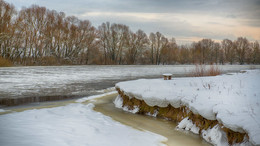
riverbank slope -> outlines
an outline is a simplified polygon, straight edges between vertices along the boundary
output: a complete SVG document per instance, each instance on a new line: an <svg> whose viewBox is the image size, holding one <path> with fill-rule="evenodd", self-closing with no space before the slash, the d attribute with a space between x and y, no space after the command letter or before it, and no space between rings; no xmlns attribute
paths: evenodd
<svg viewBox="0 0 260 146"><path fill-rule="evenodd" d="M207 141L215 145L232 144L238 143L260 145L260 93L259 89L260 85L260 70L253 70L242 73L227 74L213 77L202 77L174 78L173 80L153 79L143 79L132 81L121 82L115 85L120 95L115 102L117 107L122 107L125 109L136 113L145 114L162 117L179 122L179 129L189 130L202 136Z"/></svg>

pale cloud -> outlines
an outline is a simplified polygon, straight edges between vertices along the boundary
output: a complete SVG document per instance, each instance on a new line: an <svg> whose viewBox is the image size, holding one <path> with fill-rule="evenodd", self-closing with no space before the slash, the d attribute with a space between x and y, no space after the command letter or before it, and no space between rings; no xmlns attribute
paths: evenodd
<svg viewBox="0 0 260 146"><path fill-rule="evenodd" d="M138 29L144 29L147 33L153 32L160 31L168 37L174 37L178 40L183 41L187 37L187 41L196 40L204 38L211 38L217 40L226 39L224 38L234 39L240 36L244 36L248 37L252 39L260 40L259 33L260 31L258 27L253 27L244 25L241 23L245 19L236 19L228 17L224 17L211 15L199 14L186 14L174 13L176 14L168 13L150 13L124 12L120 13L114 12L88 12L79 16L79 17L83 19L89 18L90 20L99 18L106 21L113 20L113 22L127 24L136 31ZM149 24L153 26L153 29L146 28ZM145 27L137 27L143 25Z"/></svg>
<svg viewBox="0 0 260 146"><path fill-rule="evenodd" d="M126 18L130 18L140 21L156 21L160 20L160 16L163 16L163 14L157 13L141 13L125 12L121 13L115 12L87 12L78 16L81 18L98 17L102 16L111 17L117 17Z"/></svg>

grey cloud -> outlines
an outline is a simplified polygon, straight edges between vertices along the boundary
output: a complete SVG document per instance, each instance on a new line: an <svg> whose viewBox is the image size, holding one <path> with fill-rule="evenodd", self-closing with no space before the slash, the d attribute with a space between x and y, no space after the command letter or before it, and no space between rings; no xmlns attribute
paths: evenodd
<svg viewBox="0 0 260 146"><path fill-rule="evenodd" d="M23 0L25 1L17 0L7 0L7 2L10 2L21 7L21 3L28 7L32 4L36 4L60 11L63 11L70 14L81 14L87 11L92 11L115 12L134 12L157 13L201 13L218 15L225 14L225 16L229 15L233 15L237 14L243 16L243 15L248 16L255 15L259 16L258 10L260 5L259 0L72 0L74 1L68 0Z"/></svg>
<svg viewBox="0 0 260 146"><path fill-rule="evenodd" d="M233 19L237 18L237 16L232 14L229 14L225 16L228 18L233 18Z"/></svg>
<svg viewBox="0 0 260 146"><path fill-rule="evenodd" d="M255 19L253 20L243 20L242 23L249 26L255 27L259 27L260 28L260 20L259 19ZM260 33L259 32L259 34L260 34ZM260 30L260 29L259 29L259 30Z"/></svg>
<svg viewBox="0 0 260 146"><path fill-rule="evenodd" d="M210 21L209 23L208 21L208 24L219 25L221 26L234 27L234 25L231 25L218 22L214 22Z"/></svg>
<svg viewBox="0 0 260 146"><path fill-rule="evenodd" d="M130 28L131 30L135 32L139 29L141 29L147 33L148 36L151 32L156 32L158 31L165 35L165 36L169 38L174 37L178 42L178 38L191 37L204 38L208 38L217 39L219 40L227 38L231 39L235 39L236 38L234 35L230 34L212 33L205 29L204 31L197 31L197 28L186 22L180 21L177 20L172 23L170 23L166 21L152 21L142 22L132 19L126 19L121 17L117 17L97 16L99 17L94 17L90 18L90 22L94 22L93 25L98 26L103 22L104 22L108 21L112 23L116 23L127 24ZM81 18L84 19L84 18L85 17Z"/></svg>
<svg viewBox="0 0 260 146"><path fill-rule="evenodd" d="M72 0L74 1L68 0L6 0L7 2L12 3L17 7L25 6L27 7L31 5L31 4L35 4L59 11L63 11L68 15L75 15L79 17L83 14L87 12L113 12L120 13L124 12L129 13L133 12L138 13L158 13L181 14L189 14L208 15L221 17L225 18L240 19L244 19L247 21L240 22L249 26L260 27L260 0ZM128 18L124 18L101 16L96 17L81 17L81 19L89 19L96 27L103 22L109 21L112 23L120 23L128 25L133 30L141 29L148 33L153 32L159 31L168 36L179 37L187 37L191 36L195 37L214 38L219 39L228 38L233 39L234 36L232 34L228 35L224 34L209 33L207 29L205 32L199 32L190 24L183 22L176 22L169 24L169 22L155 22L157 21L142 22ZM207 23L222 25L224 24L217 22L212 21Z"/></svg>

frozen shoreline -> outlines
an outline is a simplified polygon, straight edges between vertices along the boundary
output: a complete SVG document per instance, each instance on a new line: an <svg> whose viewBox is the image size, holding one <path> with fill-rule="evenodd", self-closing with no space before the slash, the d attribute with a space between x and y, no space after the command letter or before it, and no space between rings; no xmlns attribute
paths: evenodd
<svg viewBox="0 0 260 146"><path fill-rule="evenodd" d="M44 146L48 146L52 145L63 146L75 145L76 146L90 145L97 146L107 146L124 145L128 146L135 145L141 146L146 145L152 145L156 146L165 144L161 143L168 140L165 137L148 131L143 131L137 130L113 120L113 119L93 110L94 104L92 103L87 104L80 103L88 100L92 100L101 96L105 96L104 95L88 97L82 100L77 100L78 103L74 103L63 106L51 108L36 109L19 112L0 115L0 139L1 145L10 146L16 145L23 146L33 146L37 145ZM113 94L112 92L107 94Z"/></svg>
<svg viewBox="0 0 260 146"><path fill-rule="evenodd" d="M142 79L134 81L121 82L115 85L117 88L130 98L135 98L143 101L150 106L166 107L170 105L176 108L184 106L188 107L194 114L198 114L209 120L216 120L228 128L236 132L247 133L249 137L250 142L255 145L260 145L260 106L260 93L259 89L260 85L260 70L254 70L243 73L234 73L231 75L224 75L213 77L185 78L176 78L169 81L165 81L161 79Z"/></svg>
<svg viewBox="0 0 260 146"><path fill-rule="evenodd" d="M170 122L164 120L156 119L148 117L135 115L131 114L127 114L123 111L115 108L112 101L116 98L117 92L113 90L115 88L110 88L103 92L103 94L86 97L76 100L68 101L70 102L64 101L54 102L42 103L38 106L34 105L31 106L13 107L7 112L10 114L14 114L15 112L18 114L11 119L3 118L9 121L8 123L13 123L18 122L20 129L14 128L8 127L4 128L12 131L16 129L16 133L24 133L24 130L32 128L41 125L44 121L37 121L37 119L29 118L34 116L28 115L24 117L24 122L21 123L22 119L17 112L21 113L33 110L35 112L30 112L36 117L45 116L43 117L48 117L49 121L58 122L62 117L63 123L68 123L69 119L70 110L74 110L80 113L79 106L75 106L78 104L84 104L93 103L95 106L93 110L97 112L101 113L124 125L126 125L138 130L145 131L149 131L158 135L162 136L166 138L163 142L163 144L170 145L194 145L199 146L203 145L208 146L208 144L200 139L200 138L192 134L187 134L177 131L173 130L175 126ZM59 141L67 142L66 137L62 138L62 134L70 135L63 132L58 133L55 138L58 137ZM38 132L44 131L44 127L48 129L53 126L47 126L50 124L47 122ZM83 119L85 112L77 118L74 115L75 121ZM134 142L134 145L142 145L137 141L133 141L129 139L130 143ZM40 112L41 109L48 109L52 112ZM73 127L73 125L63 125L65 130L68 127ZM63 107L63 110L55 110L56 107ZM13 136L14 141L19 141L18 137ZM75 127L81 127L81 124L77 123L76 122ZM91 135L91 131L84 131L83 136L86 132L90 132L86 135ZM0 113L0 120L2 115L9 115L6 113ZM58 130L63 126L56 128L50 128L53 130ZM123 135L118 139L123 139L128 136ZM30 139L28 136L23 136L24 140ZM159 141L151 145L160 145ZM100 135L97 133L92 133L92 135ZM90 125L87 123L82 123L84 125ZM153 126L159 124L159 127L155 127ZM141 136L141 133L140 133L135 136ZM82 141L82 144L89 142ZM73 107L67 107L72 105L76 105ZM11 136L16 134L11 132ZM69 141L73 142L73 137ZM149 143L143 143L143 145L147 145ZM96 115L95 120L99 119ZM53 114L57 114L57 116L52 116ZM99 123L99 121L94 121L95 123ZM27 123L32 123L31 126ZM76 144L77 139L76 137L75 142ZM83 109L84 111L89 109ZM45 134L42 134L45 138ZM165 127L160 127L163 125ZM154 138L153 136L149 138ZM38 125L38 122L41 123ZM113 135L113 132L110 133ZM102 138L102 135L99 137ZM17 119L21 118L21 120ZM92 120L94 119L88 118ZM86 115L90 116L89 114Z"/></svg>

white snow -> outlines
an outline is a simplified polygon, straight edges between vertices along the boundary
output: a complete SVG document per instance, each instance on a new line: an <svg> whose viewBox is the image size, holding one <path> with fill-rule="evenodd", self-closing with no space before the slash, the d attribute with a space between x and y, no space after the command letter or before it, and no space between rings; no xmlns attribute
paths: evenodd
<svg viewBox="0 0 260 146"><path fill-rule="evenodd" d="M119 94L114 101L115 107L123 109L125 111L133 113L137 113L139 111L139 107L136 106L135 105L133 110L128 109L127 107L123 107L123 100L120 96Z"/></svg>
<svg viewBox="0 0 260 146"><path fill-rule="evenodd" d="M95 92L102 93L106 93L110 92L115 91L115 87L110 87L105 89L99 90L98 90Z"/></svg>
<svg viewBox="0 0 260 146"><path fill-rule="evenodd" d="M164 73L163 76L172 76L172 74L170 73Z"/></svg>
<svg viewBox="0 0 260 146"><path fill-rule="evenodd" d="M120 108L124 107L123 106L123 100L120 96L119 94L114 101L113 103L115 104L115 107Z"/></svg>
<svg viewBox="0 0 260 146"><path fill-rule="evenodd" d="M227 140L226 134L223 132L219 126L220 125L216 125L212 128L208 128L207 130L202 130L202 133L201 134L204 139L208 142L218 146L228 145Z"/></svg>
<svg viewBox="0 0 260 146"><path fill-rule="evenodd" d="M120 88L127 95L131 98L136 97L137 99L144 100L149 106L156 106L165 107L170 104L174 107L186 106L195 114L199 114L205 118L211 120L217 120L226 127L234 131L243 132L248 133L250 142L255 145L260 145L260 78L260 70L251 70L244 73L236 73L223 75L212 77L200 77L178 78L173 78L173 80L153 79L143 79L132 81L121 82L116 84L116 88Z"/></svg>
<svg viewBox="0 0 260 146"><path fill-rule="evenodd" d="M66 106L51 108L29 110L22 112L0 115L0 143L4 146L13 146L17 145L22 146L71 146L85 146L89 145L94 146L112 146L119 145L117 146L148 145L164 145L160 142L168 140L164 137L147 131L140 131L124 125L118 122L114 121L109 117L94 111L91 109L95 106L91 103L87 105L79 103L74 103Z"/></svg>
<svg viewBox="0 0 260 146"><path fill-rule="evenodd" d="M204 139L208 142L214 145L221 146L225 145L229 145L227 141L227 139L226 135L223 131L219 126L220 125L216 125L212 128L208 128L207 130L202 130L201 134ZM179 130L185 130L190 131L196 134L199 134L199 128L194 124L193 123L188 117L186 117L177 125L176 129Z"/></svg>
<svg viewBox="0 0 260 146"><path fill-rule="evenodd" d="M0 109L0 114L2 112L6 112L8 110Z"/></svg>
<svg viewBox="0 0 260 146"><path fill-rule="evenodd" d="M118 92L116 91L112 91L107 93L96 95L90 96L81 98L77 100L76 101L76 102L81 103L82 103L89 100L94 100L94 99L109 95L115 94Z"/></svg>
<svg viewBox="0 0 260 146"><path fill-rule="evenodd" d="M190 131L196 134L199 134L199 129L195 124L194 125L192 121L187 118L189 117L184 118L178 125L177 128L182 129L186 129L184 130Z"/></svg>

